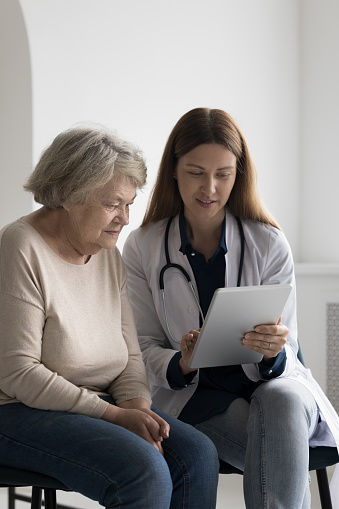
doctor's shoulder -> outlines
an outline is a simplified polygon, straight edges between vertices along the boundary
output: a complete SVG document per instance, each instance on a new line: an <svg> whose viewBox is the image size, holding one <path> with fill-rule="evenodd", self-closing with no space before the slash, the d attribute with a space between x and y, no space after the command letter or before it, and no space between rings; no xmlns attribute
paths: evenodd
<svg viewBox="0 0 339 509"><path fill-rule="evenodd" d="M148 223L147 225L139 227L131 232L128 236L125 242L125 246L128 246L134 244L138 245L142 244L144 245L150 242L152 243L161 237L162 240L165 233L166 226L168 219L164 219L157 222Z"/></svg>
<svg viewBox="0 0 339 509"><path fill-rule="evenodd" d="M242 221L245 237L247 244L252 244L263 256L265 252L273 250L284 252L287 254L291 255L291 248L284 232L276 227L254 220L246 219Z"/></svg>
<svg viewBox="0 0 339 509"><path fill-rule="evenodd" d="M131 257L133 252L138 253L140 257L153 255L156 252L158 244L163 242L167 222L167 218L166 220L161 220L155 223L148 223L147 225L139 227L131 232L128 236L124 244L122 255L125 262Z"/></svg>

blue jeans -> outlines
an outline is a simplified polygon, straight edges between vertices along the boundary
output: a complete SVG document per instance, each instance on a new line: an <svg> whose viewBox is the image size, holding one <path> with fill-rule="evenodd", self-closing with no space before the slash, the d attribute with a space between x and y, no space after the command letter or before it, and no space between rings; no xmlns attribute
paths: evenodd
<svg viewBox="0 0 339 509"><path fill-rule="evenodd" d="M0 465L37 471L58 479L72 490L98 502L106 508L151 509L179 508L192 509L215 509L218 478L219 462L215 446L206 436L190 426L157 411L171 426L169 438L163 441L164 457L148 442L131 432L119 426L91 417L63 412L47 411L30 408L20 403L13 403L0 406Z"/></svg>
<svg viewBox="0 0 339 509"><path fill-rule="evenodd" d="M243 399L236 399L227 410L195 426L212 439L218 451L219 457L244 472L244 496L247 509L310 509L309 470L309 439L315 430L318 420L318 407L311 393L299 383L293 380L275 379L260 385L254 392L249 403Z"/></svg>

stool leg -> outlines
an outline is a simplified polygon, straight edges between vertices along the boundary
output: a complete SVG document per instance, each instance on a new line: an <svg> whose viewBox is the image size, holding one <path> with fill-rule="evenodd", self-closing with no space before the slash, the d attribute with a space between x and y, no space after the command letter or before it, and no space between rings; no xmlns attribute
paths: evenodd
<svg viewBox="0 0 339 509"><path fill-rule="evenodd" d="M41 509L42 505L42 489L37 487L32 487L32 488L31 509Z"/></svg>
<svg viewBox="0 0 339 509"><path fill-rule="evenodd" d="M46 488L44 490L44 495L45 509L57 509L56 500L56 489Z"/></svg>
<svg viewBox="0 0 339 509"><path fill-rule="evenodd" d="M15 509L15 487L9 487L8 490L8 509Z"/></svg>
<svg viewBox="0 0 339 509"><path fill-rule="evenodd" d="M329 487L327 472L326 468L321 468L323 469L316 470L317 479L318 483L320 499L321 501L321 505L322 509L332 509L332 505Z"/></svg>

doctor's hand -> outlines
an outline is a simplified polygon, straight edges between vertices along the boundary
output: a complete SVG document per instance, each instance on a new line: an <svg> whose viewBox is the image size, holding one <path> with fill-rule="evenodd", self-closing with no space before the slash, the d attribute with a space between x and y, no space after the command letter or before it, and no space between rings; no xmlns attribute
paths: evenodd
<svg viewBox="0 0 339 509"><path fill-rule="evenodd" d="M255 327L254 331L247 332L242 339L244 347L258 352L264 355L263 361L267 363L274 361L274 359L283 349L287 341L287 336L289 332L288 328L281 323L281 317L276 325L259 325Z"/></svg>
<svg viewBox="0 0 339 509"><path fill-rule="evenodd" d="M180 343L180 348L182 356L179 362L180 368L183 374L186 375L197 370L189 368L189 362L191 358L197 339L200 333L200 330L191 330L188 334L184 335Z"/></svg>

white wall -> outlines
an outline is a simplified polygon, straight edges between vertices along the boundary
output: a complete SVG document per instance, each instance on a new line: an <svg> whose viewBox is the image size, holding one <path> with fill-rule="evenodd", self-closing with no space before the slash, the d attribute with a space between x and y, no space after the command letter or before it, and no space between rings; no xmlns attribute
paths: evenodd
<svg viewBox="0 0 339 509"><path fill-rule="evenodd" d="M298 234L295 224L299 203L299 46L298 3L293 0L184 0L174 0L168 3L152 0L123 2L112 0L20 0L27 28L32 62L33 116L33 161L37 161L42 149L62 130L79 121L95 121L116 128L120 134L138 143L145 153L149 169L149 186L139 199L131 214L131 226L136 228L145 209L148 191L152 183L167 136L177 119L189 109L200 105L223 108L235 117L247 137L257 165L262 196L286 231L296 256L298 256ZM119 243L120 248L129 230L125 230ZM288 194L289 207L284 201Z"/></svg>
<svg viewBox="0 0 339 509"><path fill-rule="evenodd" d="M332 400L339 412L339 381L335 390L328 391L328 377L335 378L339 368L339 355L334 355L327 342L328 325L326 311L327 303L339 303L339 201L338 197L339 181L339 164L337 154L339 131L339 61L338 57L339 43L339 2L335 0L301 0L300 35L301 56L300 61L300 109L301 113L300 162L301 178L299 220L299 261L304 262L296 266L297 281L299 338L302 346L306 364L312 368L313 375ZM339 319L334 333L339 347ZM333 370L333 362L336 366Z"/></svg>
<svg viewBox="0 0 339 509"><path fill-rule="evenodd" d="M31 66L26 29L19 2L10 0L0 0L0 142L0 227L16 219L30 210L32 201L29 195L23 191L22 184L32 168L32 102L31 79Z"/></svg>
<svg viewBox="0 0 339 509"><path fill-rule="evenodd" d="M306 262L339 262L339 200L338 196L339 182L339 164L338 151L339 127L339 29L339 0L302 0L301 34L301 116L302 120L301 141L301 179L302 183L300 199L300 241L299 250L300 260Z"/></svg>
<svg viewBox="0 0 339 509"><path fill-rule="evenodd" d="M333 328L333 322L328 324L327 309L327 304L334 303L339 303L339 264L300 264L296 265L297 283L298 319L299 338L305 363L312 370L312 374L325 392L327 392L327 377L332 376L336 390L332 390L328 394L339 413L339 380L337 374L339 368L339 315L337 319L336 332ZM338 342L336 353L327 343L327 335L329 327L332 327L331 335L335 335ZM326 369L329 363L332 368L331 372Z"/></svg>

